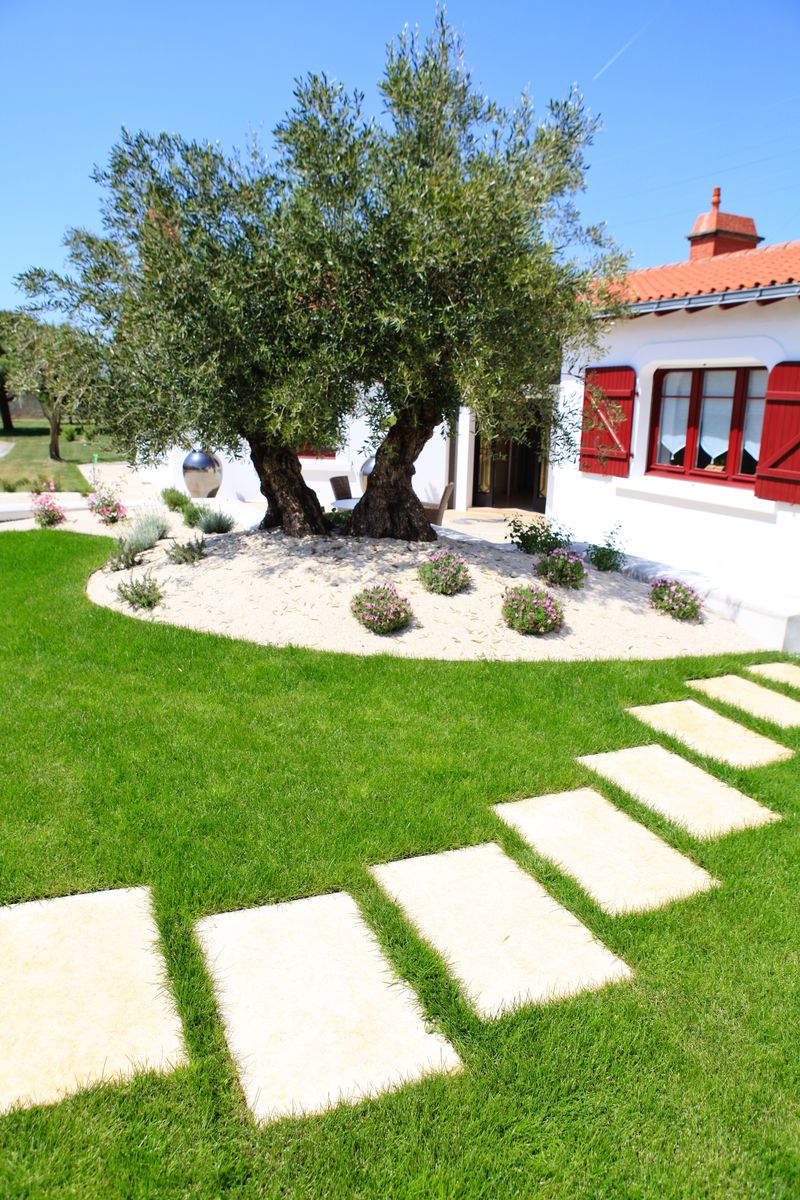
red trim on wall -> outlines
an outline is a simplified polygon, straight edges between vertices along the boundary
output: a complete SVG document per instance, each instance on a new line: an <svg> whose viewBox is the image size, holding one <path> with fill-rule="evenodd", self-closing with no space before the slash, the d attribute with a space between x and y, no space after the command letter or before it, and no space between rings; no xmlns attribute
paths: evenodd
<svg viewBox="0 0 800 1200"><path fill-rule="evenodd" d="M320 459L332 459L336 457L335 450L327 448L317 451L307 445L302 445L296 452L298 457Z"/></svg>
<svg viewBox="0 0 800 1200"><path fill-rule="evenodd" d="M764 425L755 492L758 497L800 505L800 362L783 362L776 365L770 373L767 386Z"/></svg>
<svg viewBox="0 0 800 1200"><path fill-rule="evenodd" d="M636 379L635 371L626 365L586 369L585 376L583 411L583 424L580 452L580 470L586 472L621 477L628 477L630 466L632 429ZM602 401L607 399L611 403L606 407ZM597 398L597 392L602 393L602 399Z"/></svg>

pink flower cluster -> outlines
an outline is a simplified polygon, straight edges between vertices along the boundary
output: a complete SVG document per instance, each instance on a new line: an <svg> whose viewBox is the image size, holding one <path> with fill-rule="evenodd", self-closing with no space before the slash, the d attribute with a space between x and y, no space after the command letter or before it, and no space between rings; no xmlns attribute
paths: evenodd
<svg viewBox="0 0 800 1200"><path fill-rule="evenodd" d="M117 500L115 495L112 491L99 489L89 494L88 499L89 510L95 514L104 525L112 525L125 518L127 514L125 507Z"/></svg>
<svg viewBox="0 0 800 1200"><path fill-rule="evenodd" d="M587 574L585 566L578 555L564 548L557 548L550 551L541 558L537 564L535 569L538 576L543 578L552 585L557 585L577 589L582 586Z"/></svg>
<svg viewBox="0 0 800 1200"><path fill-rule="evenodd" d="M367 588L356 594L351 601L351 610L356 619L367 629L377 634L384 634L396 631L407 626L411 620L412 612L408 599L399 595L395 585L389 582L384 582Z"/></svg>
<svg viewBox="0 0 800 1200"><path fill-rule="evenodd" d="M563 624L563 608L559 601L544 588L522 585L508 588L503 594L501 611L503 619L508 627L520 633L540 635L558 631Z"/></svg>
<svg viewBox="0 0 800 1200"><path fill-rule="evenodd" d="M702 601L695 589L679 580L666 577L660 577L651 582L649 596L649 602L656 610L664 613L678 620L699 620L702 614Z"/></svg>
<svg viewBox="0 0 800 1200"><path fill-rule="evenodd" d="M446 595L453 595L465 589L470 584L470 576L466 561L462 556L447 550L440 550L431 554L418 570L419 579L428 591Z"/></svg>
<svg viewBox="0 0 800 1200"><path fill-rule="evenodd" d="M64 509L49 492L39 491L33 494L32 505L35 523L41 527L52 527L65 521L66 517ZM50 490L54 490L54 483Z"/></svg>

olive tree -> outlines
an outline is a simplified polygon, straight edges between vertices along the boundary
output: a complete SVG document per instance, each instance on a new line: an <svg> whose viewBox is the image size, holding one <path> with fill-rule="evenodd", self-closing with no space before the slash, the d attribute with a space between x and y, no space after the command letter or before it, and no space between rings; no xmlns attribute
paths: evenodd
<svg viewBox="0 0 800 1200"><path fill-rule="evenodd" d="M49 423L49 458L60 462L60 433L63 420L85 414L91 398L98 393L102 369L97 345L91 335L66 323L55 326L18 313L7 337L7 348L4 358L8 387L13 395L33 394L39 402Z"/></svg>
<svg viewBox="0 0 800 1200"><path fill-rule="evenodd" d="M338 299L331 282L335 248L336 275L346 298L350 231L364 136L357 99L313 76L297 88L294 108L277 132L278 159L272 168L255 145L247 156L227 155L217 146L187 141L178 136L123 132L106 169L95 174L104 191L102 237L78 230L66 236L70 270L65 276L33 270L20 278L32 302L66 311L91 329L104 349L105 387L97 393L94 420L138 462L156 462L172 445L192 440L239 455L248 448L268 504L264 525L295 534L324 533L326 526L317 495L303 481L297 449L306 445L317 448L336 443L357 397L346 354L347 299Z"/></svg>
<svg viewBox="0 0 800 1200"><path fill-rule="evenodd" d="M381 440L366 492L353 513L355 534L425 539L434 537L412 485L415 460L438 424L454 425L461 404L472 408L482 438L501 435L526 441L536 434L554 449L563 434L555 401L563 358L598 339L596 312L615 309L609 286L623 265L602 228L583 228L573 202L585 179L585 154L596 128L577 92L551 105L540 121L526 96L514 110L502 109L478 93L464 65L458 41L440 13L433 35L425 41L407 32L389 48L382 88L386 120L374 130L367 220L362 229L364 272L360 330L373 422Z"/></svg>
<svg viewBox="0 0 800 1200"><path fill-rule="evenodd" d="M10 344L13 333L13 325L16 315L7 311L0 311L0 421L4 433L13 433L14 427L9 405L12 397L8 386L9 356Z"/></svg>

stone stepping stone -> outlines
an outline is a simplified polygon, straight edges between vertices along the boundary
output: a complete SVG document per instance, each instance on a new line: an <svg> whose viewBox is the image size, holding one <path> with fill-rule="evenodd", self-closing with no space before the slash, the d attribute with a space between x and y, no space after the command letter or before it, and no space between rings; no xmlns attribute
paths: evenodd
<svg viewBox="0 0 800 1200"><path fill-rule="evenodd" d="M774 682L781 683L800 690L800 665L787 662L776 662L748 666L747 670Z"/></svg>
<svg viewBox="0 0 800 1200"><path fill-rule="evenodd" d="M616 807L593 789L583 788L563 793L551 794L493 806L495 813L516 831L535 850L577 880L602 909L613 915L649 910L712 888L717 882L708 873Z"/></svg>
<svg viewBox="0 0 800 1200"><path fill-rule="evenodd" d="M0 1111L54 1102L96 1083L126 1080L144 1070L166 1071L185 1062L181 1024L170 993L148 889L135 887L17 904L0 909Z"/></svg>
<svg viewBox="0 0 800 1200"><path fill-rule="evenodd" d="M783 695L737 675L731 674L719 677L687 681L687 685L711 697L784 728L790 728L800 725L800 702Z"/></svg>
<svg viewBox="0 0 800 1200"><path fill-rule="evenodd" d="M693 700L683 700L644 706L631 707L627 711L651 727L680 741L699 754L735 766L744 768L760 766L786 760L792 756L792 750L748 729Z"/></svg>
<svg viewBox="0 0 800 1200"><path fill-rule="evenodd" d="M210 916L195 927L212 979L227 1041L248 1104L258 1122L322 1112L342 1103L355 1103L431 1073L458 1071L460 1060L445 1038L427 1028L413 991L394 974L352 898L343 892Z"/></svg>
<svg viewBox="0 0 800 1200"><path fill-rule="evenodd" d="M389 896L399 905L419 932L442 956L480 1016L489 1020L525 1004L544 1002L590 990L631 976L630 968L593 937L588 929L549 895L542 886L503 853L498 845L492 843L387 863L370 869Z"/></svg>
<svg viewBox="0 0 800 1200"><path fill-rule="evenodd" d="M581 757L578 761L698 838L707 839L745 828L763 825L780 819L779 815L660 745L652 744Z"/></svg>

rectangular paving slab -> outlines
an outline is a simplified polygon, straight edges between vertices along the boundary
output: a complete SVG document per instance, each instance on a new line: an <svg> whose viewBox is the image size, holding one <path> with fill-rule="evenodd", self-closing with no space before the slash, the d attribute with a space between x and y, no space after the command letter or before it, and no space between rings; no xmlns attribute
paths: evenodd
<svg viewBox="0 0 800 1200"><path fill-rule="evenodd" d="M800 702L734 674L704 679L687 681L687 685L715 699L784 728L790 728L800 725Z"/></svg>
<svg viewBox="0 0 800 1200"><path fill-rule="evenodd" d="M446 1039L427 1028L412 990L395 976L352 898L343 892L212 916L199 922L196 930L212 978L227 1041L249 1106L258 1121L322 1112L340 1103L354 1103L434 1072L458 1071L461 1062Z"/></svg>
<svg viewBox="0 0 800 1200"><path fill-rule="evenodd" d="M170 994L148 890L137 887L16 904L0 910L0 1111L53 1102L97 1082L119 1081L145 1070L165 1071L185 1061L180 1021Z"/></svg>
<svg viewBox="0 0 800 1200"><path fill-rule="evenodd" d="M749 672L757 674L769 680L787 685L800 690L800 665L787 662L775 662L752 665L747 668Z"/></svg>
<svg viewBox="0 0 800 1200"><path fill-rule="evenodd" d="M755 767L786 760L792 756L792 750L748 729L693 700L682 700L645 706L630 707L627 711L653 728L677 739L699 754L738 767Z"/></svg>
<svg viewBox="0 0 800 1200"><path fill-rule="evenodd" d="M762 825L779 819L778 815L736 789L724 783L700 768L657 744L652 744L581 757L578 761L698 838L711 838L736 830Z"/></svg>
<svg viewBox="0 0 800 1200"><path fill-rule="evenodd" d="M599 942L579 920L553 900L544 888L492 843L467 848L387 863L371 868L374 877L394 901L398 903L422 937L440 953L480 1016L491 1019L527 1003L546 1002L629 977L631 969Z"/></svg>
<svg viewBox="0 0 800 1200"><path fill-rule="evenodd" d="M593 789L583 788L563 793L551 794L493 806L495 813L516 831L534 849L577 880L602 909L613 915L648 910L711 888L717 883L708 873L616 807Z"/></svg>

